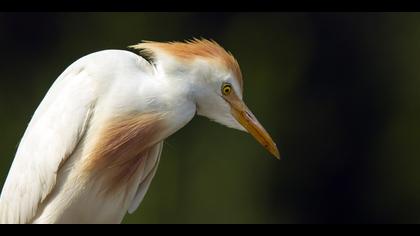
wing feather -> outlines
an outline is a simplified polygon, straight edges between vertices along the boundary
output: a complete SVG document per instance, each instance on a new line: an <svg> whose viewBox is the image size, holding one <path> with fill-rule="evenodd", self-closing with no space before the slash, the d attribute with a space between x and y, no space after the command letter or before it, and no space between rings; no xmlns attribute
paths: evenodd
<svg viewBox="0 0 420 236"><path fill-rule="evenodd" d="M132 214L139 206L145 195L156 172L159 162L162 151L163 145L163 141L154 146L148 156L146 160L146 162L143 174L141 180L134 197L128 209L128 213Z"/></svg>
<svg viewBox="0 0 420 236"><path fill-rule="evenodd" d="M45 199L55 186L57 173L60 167L73 151L84 133L94 108L95 99L94 85L88 74L84 72L83 67L75 65L70 67L56 80L35 112L21 141L1 194L0 199L0 223L28 223L34 217L41 202Z"/></svg>

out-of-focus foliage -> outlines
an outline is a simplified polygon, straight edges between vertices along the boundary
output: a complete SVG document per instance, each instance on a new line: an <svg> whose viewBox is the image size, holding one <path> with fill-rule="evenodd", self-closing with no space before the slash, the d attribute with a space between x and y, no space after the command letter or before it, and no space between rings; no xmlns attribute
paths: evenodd
<svg viewBox="0 0 420 236"><path fill-rule="evenodd" d="M124 219L128 223L419 223L420 215L420 13L151 13L0 13L0 131L0 187L4 182L20 139L34 111L57 76L76 59L89 53L104 49L123 49L142 40L170 41L202 37L214 39L235 55L241 65L245 82L244 98L248 105L277 142L284 160L276 161L247 134L225 128L200 116L167 140L157 174L140 208Z"/></svg>

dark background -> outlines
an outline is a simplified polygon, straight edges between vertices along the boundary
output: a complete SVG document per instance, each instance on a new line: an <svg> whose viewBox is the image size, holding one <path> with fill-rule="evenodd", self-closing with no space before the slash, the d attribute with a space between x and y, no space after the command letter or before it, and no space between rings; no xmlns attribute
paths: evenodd
<svg viewBox="0 0 420 236"><path fill-rule="evenodd" d="M420 13L0 13L0 187L4 182L20 139L33 113L52 83L63 70L75 60L89 53L104 49L123 49L144 39L157 41L180 40L202 37L214 39L236 56L244 73L244 98L250 108L273 137L284 159L278 162L247 134L226 128L201 117L195 118L191 123L167 140L157 174L142 204L136 213L125 218L125 223L420 223L420 52Z"/></svg>

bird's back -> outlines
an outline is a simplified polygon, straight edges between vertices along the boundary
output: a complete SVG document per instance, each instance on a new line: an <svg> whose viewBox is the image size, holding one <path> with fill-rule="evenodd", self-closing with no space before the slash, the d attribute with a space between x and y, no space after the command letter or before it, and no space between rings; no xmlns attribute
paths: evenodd
<svg viewBox="0 0 420 236"><path fill-rule="evenodd" d="M110 98L103 97L110 89L115 89L116 81L123 81L129 84L136 80L148 80L153 72L151 65L142 58L130 52L117 50L107 50L88 55L80 59L67 68L54 83L37 109L28 126L18 148L17 152L0 197L0 223L119 223L135 198L139 201L139 191L147 187L158 163L162 142L149 148L148 152L142 156L143 160L137 167L130 185L117 191L110 195L103 194L101 179L88 178L79 171L88 157L90 142L104 126L106 103Z"/></svg>

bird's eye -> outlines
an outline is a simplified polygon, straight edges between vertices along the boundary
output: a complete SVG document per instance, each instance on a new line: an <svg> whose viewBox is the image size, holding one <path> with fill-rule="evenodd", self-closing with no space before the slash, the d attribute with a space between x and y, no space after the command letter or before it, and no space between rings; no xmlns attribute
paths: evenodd
<svg viewBox="0 0 420 236"><path fill-rule="evenodd" d="M226 96L230 94L232 90L232 88L231 84L227 83L224 83L222 86L222 94Z"/></svg>

